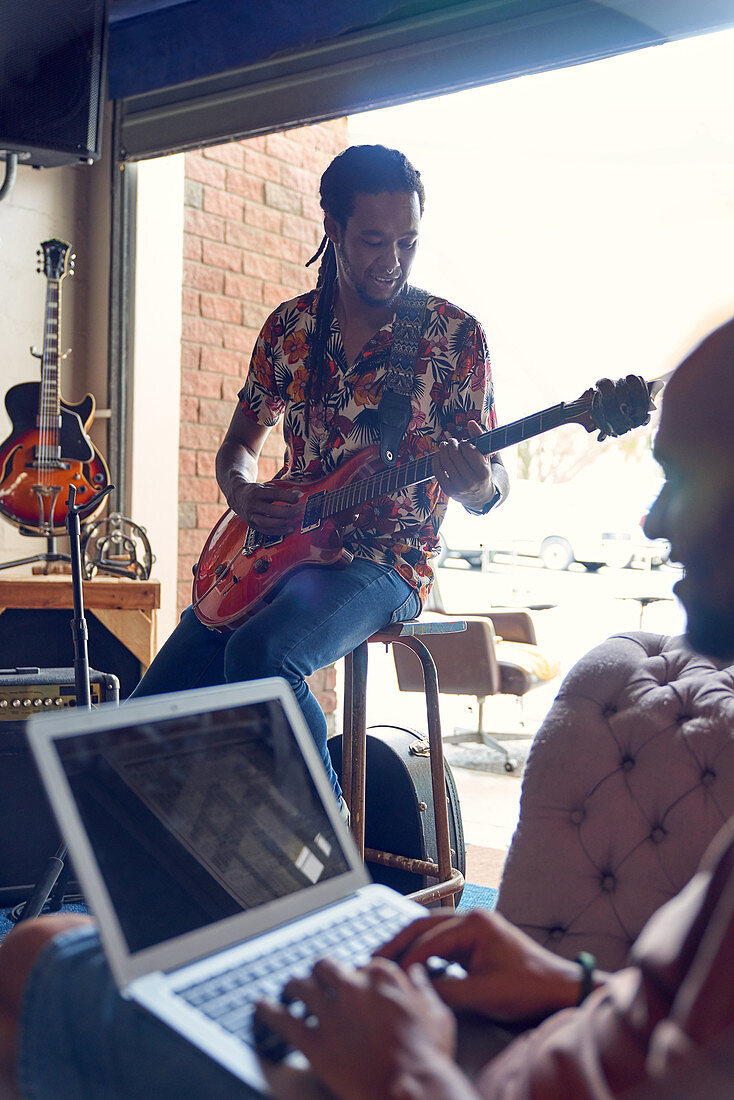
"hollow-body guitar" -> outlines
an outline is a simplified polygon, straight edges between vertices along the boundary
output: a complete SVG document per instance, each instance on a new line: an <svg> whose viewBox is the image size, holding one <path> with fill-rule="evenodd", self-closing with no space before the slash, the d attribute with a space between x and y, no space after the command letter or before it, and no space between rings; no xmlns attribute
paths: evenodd
<svg viewBox="0 0 734 1100"><path fill-rule="evenodd" d="M67 508L68 487L73 484L80 504L109 484L109 474L105 462L87 435L95 410L94 396L88 394L77 404L68 403L61 398L60 361L61 282L72 269L69 243L53 239L41 243L43 270L47 279L41 381L19 383L6 392L5 405L12 422L12 433L0 446L0 514L27 533L51 536L64 533ZM104 506L103 500L94 515Z"/></svg>
<svg viewBox="0 0 734 1100"><path fill-rule="evenodd" d="M399 465L386 467L380 463L378 447L372 445L342 463L334 472L312 483L290 482L300 492L303 511L300 527L288 535L273 538L250 527L235 513L228 509L209 534L194 572L193 607L199 620L212 629L231 630L253 613L266 595L290 573L305 565L347 565L353 556L342 545L340 529L362 504L432 478L433 452ZM565 424L578 423L590 431L599 430L601 438L620 435L648 421L654 395L663 383L647 383L637 375L614 382L604 378L574 402L562 403L505 426L488 431L471 441L485 456Z"/></svg>

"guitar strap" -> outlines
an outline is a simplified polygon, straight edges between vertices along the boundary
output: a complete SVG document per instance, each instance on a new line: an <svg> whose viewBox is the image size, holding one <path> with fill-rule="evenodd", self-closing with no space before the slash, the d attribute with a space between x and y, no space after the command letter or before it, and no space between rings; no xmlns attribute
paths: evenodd
<svg viewBox="0 0 734 1100"><path fill-rule="evenodd" d="M427 292L417 287L406 286L399 296L393 328L393 341L391 355L386 367L385 381L382 395L378 408L378 418L381 461L388 466L395 466L400 443L411 419L411 399L414 387L415 365L422 332L428 296Z"/></svg>

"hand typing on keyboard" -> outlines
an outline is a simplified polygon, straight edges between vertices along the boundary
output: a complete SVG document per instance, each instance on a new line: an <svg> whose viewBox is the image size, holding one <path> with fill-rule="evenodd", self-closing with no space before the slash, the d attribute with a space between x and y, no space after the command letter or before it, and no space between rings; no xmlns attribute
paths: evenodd
<svg viewBox="0 0 734 1100"><path fill-rule="evenodd" d="M434 978L435 989L446 1004L455 1010L477 1012L497 1022L512 1023L541 1019L561 1007L575 1004L578 997L579 965L553 955L527 937L498 914L475 910L463 915L437 912L413 922L377 951L378 956L395 961L402 969L428 962L433 956L460 963L466 972L458 982L450 969Z"/></svg>
<svg viewBox="0 0 734 1100"><path fill-rule="evenodd" d="M253 1036L255 1048L259 1056L267 1062L277 1064L283 1061L293 1048L264 1022L260 1015L256 1012L253 1023Z"/></svg>
<svg viewBox="0 0 734 1100"><path fill-rule="evenodd" d="M265 1023L261 1015L256 1013L253 1025L253 1035L255 1047L259 1055L268 1062L278 1064L294 1049ZM466 977L466 973L460 965L432 955L425 963L426 976L432 981L449 977L458 978ZM293 1018L303 1020L307 1027L318 1027L318 1019L309 1013L306 1004L292 995L290 991L293 987L290 982L283 991L280 1002L288 1011Z"/></svg>
<svg viewBox="0 0 734 1100"><path fill-rule="evenodd" d="M405 911L385 903L359 899L347 920L342 914L331 921L322 917L309 931L282 943L277 951L254 955L220 973L205 978L178 991L182 998L242 1041L257 1046L263 1057L272 1062L282 1061L290 1048L274 1041L261 1026L257 1035L253 1028L253 1010L256 1003L264 999L277 1000L291 978L309 976L317 959L332 956L354 964L367 962L375 948L405 923ZM291 1004L291 1013L298 1015L298 1006Z"/></svg>
<svg viewBox="0 0 734 1100"><path fill-rule="evenodd" d="M440 1072L452 1078L456 1071L451 1062L455 1044L455 1018L433 991L425 966L417 966L404 973L398 966L383 959L374 959L358 970L334 959L321 959L308 977L292 978L285 987L280 1003L262 1001L255 1009L257 1048L266 1061L275 1062L284 1055L278 1040L304 1053L316 1075L337 1096L354 1100L395 1095L395 1082L403 1073L415 1076L418 1096L422 1075L440 1063ZM459 1100L465 1095L462 1088L446 1094Z"/></svg>
<svg viewBox="0 0 734 1100"><path fill-rule="evenodd" d="M268 1062L276 1064L282 1062L293 1049L287 1042L267 1025L260 1015L256 1012L253 1023L253 1035L255 1047L261 1058ZM292 995L289 991L291 984L290 981L281 993L280 1003L294 1019L303 1020L307 1026L315 1026L317 1021L309 1015L306 1004Z"/></svg>

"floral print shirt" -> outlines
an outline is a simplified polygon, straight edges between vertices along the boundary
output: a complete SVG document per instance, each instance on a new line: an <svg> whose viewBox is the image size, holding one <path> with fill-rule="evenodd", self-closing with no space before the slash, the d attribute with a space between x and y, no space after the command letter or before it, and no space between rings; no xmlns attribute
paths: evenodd
<svg viewBox="0 0 734 1100"><path fill-rule="evenodd" d="M346 459L380 440L377 415L392 338L392 321L379 330L366 344L350 369L348 365L337 318L333 310L326 355L325 393L311 406L307 431L304 413L308 346L320 290L313 290L280 305L266 321L255 346L246 383L238 395L243 411L261 426L275 426L282 416L286 449L283 467L277 476L296 481L313 481L329 475ZM411 419L399 449L398 463L419 458L434 449L443 432L459 436L469 420L481 421L488 429L496 426L489 358L483 329L473 317L438 296L429 296L415 369ZM358 517L343 528L343 544L353 555L392 566L417 591L423 604L433 580L430 559L438 550L438 532L448 500L433 478L360 506Z"/></svg>

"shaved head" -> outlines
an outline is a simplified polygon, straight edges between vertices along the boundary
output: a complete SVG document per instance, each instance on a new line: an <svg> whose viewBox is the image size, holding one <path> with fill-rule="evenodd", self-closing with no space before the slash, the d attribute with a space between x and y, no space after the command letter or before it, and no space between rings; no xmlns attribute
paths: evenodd
<svg viewBox="0 0 734 1100"><path fill-rule="evenodd" d="M697 450L703 446L708 454L709 447L734 456L734 318L707 336L680 365L667 385L663 398L663 413L656 443L656 452L665 447L674 435L679 446Z"/></svg>
<svg viewBox="0 0 734 1100"><path fill-rule="evenodd" d="M734 319L710 334L682 363L666 387L654 453L666 476L665 484L646 521L645 530L649 537L669 539L672 559L684 565L685 574L674 590L687 611L687 634L694 649L719 659L734 660Z"/></svg>

